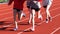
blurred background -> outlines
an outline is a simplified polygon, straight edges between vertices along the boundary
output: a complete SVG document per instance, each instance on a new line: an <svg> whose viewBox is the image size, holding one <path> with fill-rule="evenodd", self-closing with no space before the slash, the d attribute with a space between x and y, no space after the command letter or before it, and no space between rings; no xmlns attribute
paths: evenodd
<svg viewBox="0 0 60 34"><path fill-rule="evenodd" d="M0 0L0 3L5 3L9 1L10 0Z"/></svg>

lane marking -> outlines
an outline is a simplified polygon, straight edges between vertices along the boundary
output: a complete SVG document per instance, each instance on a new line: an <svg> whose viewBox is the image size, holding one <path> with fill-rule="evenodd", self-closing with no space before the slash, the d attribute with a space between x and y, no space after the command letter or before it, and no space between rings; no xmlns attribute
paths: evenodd
<svg viewBox="0 0 60 34"><path fill-rule="evenodd" d="M53 34L60 29L60 27L58 27L58 28L54 30L51 34Z"/></svg>
<svg viewBox="0 0 60 34"><path fill-rule="evenodd" d="M9 17L7 18L1 19L0 21L5 20L10 18L14 18L13 17ZM59 9L60 7L58 8L57 8L50 10L50 12L54 10ZM21 21L18 22L20 22L24 21L30 18L27 18ZM6 27L12 26L11 25L11 24L8 26L7 24ZM41 13L44 14L45 14L45 12ZM4 26L3 25L3 27L4 27Z"/></svg>
<svg viewBox="0 0 60 34"><path fill-rule="evenodd" d="M7 13L1 14L0 15L6 15L6 14L12 13L11 11L13 10L10 11L10 12ZM53 7L60 4L54 4L52 7ZM57 7L57 8L60 8L60 7ZM9 8L8 10L10 10ZM12 8L11 8L12 9ZM1 10L0 11L1 11ZM4 11L4 10L3 10Z"/></svg>
<svg viewBox="0 0 60 34"><path fill-rule="evenodd" d="M18 34L21 34L25 31L31 29L31 27L30 27L26 29L21 32L16 33ZM53 19L59 16L60 16L60 14L58 14L52 17ZM39 23L37 24L39 25L45 22L45 20ZM37 26L36 24L35 27Z"/></svg>

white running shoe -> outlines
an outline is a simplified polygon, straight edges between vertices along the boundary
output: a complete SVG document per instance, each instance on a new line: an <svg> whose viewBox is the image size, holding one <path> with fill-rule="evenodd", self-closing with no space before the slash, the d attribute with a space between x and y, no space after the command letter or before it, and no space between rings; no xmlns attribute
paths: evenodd
<svg viewBox="0 0 60 34"><path fill-rule="evenodd" d="M30 30L34 32L35 30L36 29L32 29Z"/></svg>
<svg viewBox="0 0 60 34"><path fill-rule="evenodd" d="M47 22L52 21L52 17L48 17L48 19L46 19L46 23L49 23Z"/></svg>
<svg viewBox="0 0 60 34"><path fill-rule="evenodd" d="M37 19L43 20L42 15L41 15L37 17L39 18Z"/></svg>
<svg viewBox="0 0 60 34"><path fill-rule="evenodd" d="M17 28L12 29L15 31L16 31L19 29Z"/></svg>
<svg viewBox="0 0 60 34"><path fill-rule="evenodd" d="M46 23L48 23L49 19L46 19Z"/></svg>
<svg viewBox="0 0 60 34"><path fill-rule="evenodd" d="M35 31L35 29L33 28L29 29L32 31Z"/></svg>
<svg viewBox="0 0 60 34"><path fill-rule="evenodd" d="M22 13L22 16L25 17L26 16L25 13Z"/></svg>

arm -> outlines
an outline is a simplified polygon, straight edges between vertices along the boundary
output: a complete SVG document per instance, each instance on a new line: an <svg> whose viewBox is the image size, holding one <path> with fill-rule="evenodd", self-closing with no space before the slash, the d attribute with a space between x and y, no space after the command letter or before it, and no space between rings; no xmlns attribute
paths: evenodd
<svg viewBox="0 0 60 34"><path fill-rule="evenodd" d="M10 4L14 1L13 0L9 0L8 5L12 5Z"/></svg>

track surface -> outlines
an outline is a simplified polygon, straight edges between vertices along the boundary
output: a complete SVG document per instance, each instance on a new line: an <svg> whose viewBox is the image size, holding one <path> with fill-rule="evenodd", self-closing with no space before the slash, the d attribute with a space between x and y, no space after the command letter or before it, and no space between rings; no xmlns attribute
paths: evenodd
<svg viewBox="0 0 60 34"><path fill-rule="evenodd" d="M43 16L43 21L40 20L37 18L37 15L36 15L36 18L35 21L38 25L37 24L35 28L37 29L34 32L28 31L27 32L24 32L24 30L29 30L32 25L32 24L28 25L28 20L29 20L29 12L28 9L26 8L26 3L24 3L24 13L26 13L26 17L24 17L21 19L21 21L16 20L18 21L18 26L19 26L19 28L18 31L11 31L14 28L14 24L13 24L14 22L13 22L13 10L12 9L13 6L12 6L13 4L9 6L7 4L0 4L0 24L2 24L0 25L0 28L7 25L10 25L10 26L6 29L5 30L0 30L0 34L60 34L60 0L58 0L57 1L55 0L54 0L52 5L50 9L50 12L53 18L52 22L49 22L49 23L45 23L45 19L46 19L46 14L45 14L45 11L43 7L41 8L41 12ZM12 25L10 25L11 23ZM36 13L37 14L37 13Z"/></svg>

